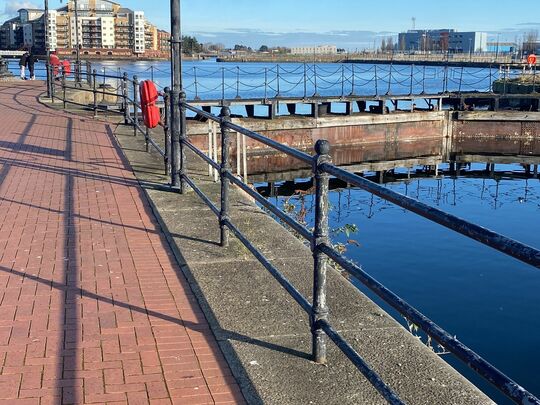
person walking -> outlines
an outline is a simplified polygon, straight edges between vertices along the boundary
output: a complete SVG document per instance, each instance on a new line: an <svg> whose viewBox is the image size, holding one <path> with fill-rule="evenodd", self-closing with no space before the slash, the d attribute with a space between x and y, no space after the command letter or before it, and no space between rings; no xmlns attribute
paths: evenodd
<svg viewBox="0 0 540 405"><path fill-rule="evenodd" d="M35 75L34 71L35 67L35 64L38 60L36 56L32 53L28 55L27 59L27 63L29 71L30 76L30 80L35 80Z"/></svg>
<svg viewBox="0 0 540 405"><path fill-rule="evenodd" d="M20 76L22 80L26 80L26 68L28 61L29 54L26 50L23 55L21 57L19 61L20 71Z"/></svg>

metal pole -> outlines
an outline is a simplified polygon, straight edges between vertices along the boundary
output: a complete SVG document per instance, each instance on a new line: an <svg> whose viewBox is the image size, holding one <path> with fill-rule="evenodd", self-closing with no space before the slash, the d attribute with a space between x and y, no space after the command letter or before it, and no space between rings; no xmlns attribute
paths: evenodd
<svg viewBox="0 0 540 405"><path fill-rule="evenodd" d="M222 98L221 96L222 103L223 105L225 98L225 68L222 67Z"/></svg>
<svg viewBox="0 0 540 405"><path fill-rule="evenodd" d="M230 132L226 125L231 120L230 115L230 107L222 107L220 116L221 120L221 168L220 172L221 178L221 200L220 223L221 237L220 243L222 247L227 247L229 244L229 232L225 222L229 220L229 195L230 181L227 174L231 172L231 168L229 160L230 148Z"/></svg>
<svg viewBox="0 0 540 405"><path fill-rule="evenodd" d="M306 62L304 62L303 69L304 69L303 73L304 89L304 97L302 98L306 99L307 97L307 69Z"/></svg>
<svg viewBox="0 0 540 405"><path fill-rule="evenodd" d="M378 94L378 80L377 69L377 65L375 65L375 73L374 71L375 79L375 96L379 95Z"/></svg>
<svg viewBox="0 0 540 405"><path fill-rule="evenodd" d="M164 116L165 114L164 121L164 132L165 158L164 156L165 164L165 173L166 175L170 174L171 147L170 126L170 88L165 86L164 93L164 107L165 111Z"/></svg>
<svg viewBox="0 0 540 405"><path fill-rule="evenodd" d="M52 97L52 75L50 67L50 49L49 26L49 9L48 0L45 0L45 12L44 10L45 18L45 37L46 55L46 59L47 78L46 76L47 84L47 97L50 98Z"/></svg>
<svg viewBox="0 0 540 405"><path fill-rule="evenodd" d="M187 140L187 131L186 108L186 93L182 90L179 95L180 97L180 131L179 144L180 164L179 168L180 188L180 193L182 194L186 191L187 185L186 181L187 173L187 162L185 152L186 147L185 143Z"/></svg>
<svg viewBox="0 0 540 405"><path fill-rule="evenodd" d="M80 68L81 64L80 57L80 53L79 32L78 7L78 5L77 0L74 0L75 10L75 19L76 41L76 82L79 86L80 84Z"/></svg>
<svg viewBox="0 0 540 405"><path fill-rule="evenodd" d="M137 127L139 123L138 115L138 111L139 107L138 106L139 102L138 97L138 87L139 85L138 78L135 74L135 76L133 76L133 124L134 136L138 135L137 134Z"/></svg>
<svg viewBox="0 0 540 405"><path fill-rule="evenodd" d="M352 84L351 95L354 95L355 93L355 65L353 62L352 67L352 80L351 78Z"/></svg>
<svg viewBox="0 0 540 405"><path fill-rule="evenodd" d="M124 124L126 125L130 122L129 111L129 104L128 100L129 96L128 91L128 76L126 72L124 72L121 83L122 89L123 104L124 120Z"/></svg>
<svg viewBox="0 0 540 405"><path fill-rule="evenodd" d="M180 188L180 178L179 174L180 166L180 137L181 111L179 102L180 94L182 87L182 73L181 50L182 52L181 29L180 0L170 0L171 29L171 68L172 76L171 78L172 88L170 100L171 106L170 111L171 117L171 153L172 157L171 162L171 187Z"/></svg>
<svg viewBox="0 0 540 405"><path fill-rule="evenodd" d="M278 63L276 66L276 72L277 88L277 92L276 97L279 97L280 95L280 73L279 68L280 70L280 66Z"/></svg>
<svg viewBox="0 0 540 405"><path fill-rule="evenodd" d="M193 67L194 77L195 96L194 98L195 100L199 100L200 99L198 93L198 86L197 71L196 67Z"/></svg>
<svg viewBox="0 0 540 405"><path fill-rule="evenodd" d="M410 89L409 95L412 95L413 93L413 84L414 68L414 64L411 65L411 66Z"/></svg>
<svg viewBox="0 0 540 405"><path fill-rule="evenodd" d="M66 88L65 75L65 71L66 70L62 69L62 79L61 84L62 82L63 96L63 107L65 110L66 106Z"/></svg>
<svg viewBox="0 0 540 405"><path fill-rule="evenodd" d="M327 321L328 317L328 309L326 300L327 270L327 256L321 251L321 247L329 243L328 231L328 209L329 175L320 169L321 165L327 163L331 163L330 150L330 145L328 141L324 140L317 140L315 147L316 154L313 164L313 172L315 184L315 225L312 243L311 247L314 260L313 303L311 316L312 348L313 360L317 363L322 364L326 364L326 337L320 323L322 321Z"/></svg>
<svg viewBox="0 0 540 405"><path fill-rule="evenodd" d="M239 95L240 85L240 68L241 67L237 66L236 84L236 99L240 99L240 93Z"/></svg>
<svg viewBox="0 0 540 405"><path fill-rule="evenodd" d="M97 72L95 68L92 72L92 79L93 99L93 103L94 117L97 116L97 87L96 89L97 83L97 77L96 79Z"/></svg>
<svg viewBox="0 0 540 405"><path fill-rule="evenodd" d="M265 68L265 74L264 72L265 77L264 90L264 100L267 100L268 88L268 68Z"/></svg>

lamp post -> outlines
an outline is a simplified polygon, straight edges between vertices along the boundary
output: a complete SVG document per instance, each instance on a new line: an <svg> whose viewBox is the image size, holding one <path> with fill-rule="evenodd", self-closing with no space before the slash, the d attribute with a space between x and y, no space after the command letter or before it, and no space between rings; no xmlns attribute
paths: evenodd
<svg viewBox="0 0 540 405"><path fill-rule="evenodd" d="M76 42L76 83L80 85L81 82L80 77L81 64L80 61L80 53L79 32L79 28L78 9L78 5L77 0L74 0L75 10L74 14L75 16L75 20Z"/></svg>
<svg viewBox="0 0 540 405"><path fill-rule="evenodd" d="M49 24L49 7L48 0L44 0L44 14L45 22L44 20L45 30L45 37L46 59L46 69L47 91L47 97L50 98L52 93L51 87L52 85L52 79L50 73L50 47L49 28L48 30Z"/></svg>
<svg viewBox="0 0 540 405"><path fill-rule="evenodd" d="M182 64L181 60L182 52L181 23L181 19L180 0L170 0L171 28L171 71L172 73L171 82L172 87L170 100L171 104L170 114L171 130L171 187L178 188L183 192L184 180L181 175L183 168L182 150L183 146L180 138L186 129L181 127L186 124L181 111L185 111L185 107L180 108L180 101L185 101L185 95L183 94L182 77Z"/></svg>

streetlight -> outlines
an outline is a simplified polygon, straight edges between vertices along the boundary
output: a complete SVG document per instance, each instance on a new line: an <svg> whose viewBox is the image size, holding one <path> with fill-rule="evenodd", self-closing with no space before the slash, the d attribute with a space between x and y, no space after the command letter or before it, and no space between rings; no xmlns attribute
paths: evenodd
<svg viewBox="0 0 540 405"><path fill-rule="evenodd" d="M44 22L45 28L45 36L46 58L46 67L47 89L47 97L50 98L52 94L52 81L50 65L50 47L49 28L48 30L49 24L49 13L48 0L44 0L44 12L45 24Z"/></svg>

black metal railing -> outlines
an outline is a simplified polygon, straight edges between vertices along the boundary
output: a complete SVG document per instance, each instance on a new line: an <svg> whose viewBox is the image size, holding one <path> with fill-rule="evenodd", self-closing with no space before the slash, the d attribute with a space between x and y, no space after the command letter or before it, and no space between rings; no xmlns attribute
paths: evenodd
<svg viewBox="0 0 540 405"><path fill-rule="evenodd" d="M179 95L179 102L167 88L162 94L164 102L164 115L162 125L164 132L164 149L150 137L149 131L139 119L138 78L129 79L126 74L119 76L98 74L94 69L90 74L87 70L83 75L90 75L90 84L83 91L93 92L94 102L90 107L96 115L100 108L96 101L97 94L108 94L96 86L97 80L111 78L121 82L115 94L122 100L115 112L123 114L125 123L133 126L134 135L140 133L145 136L147 152L150 144L164 159L166 170L171 176L172 189L183 193L190 187L219 219L221 247L228 246L230 234L234 235L269 272L310 317L313 360L319 363L327 363L326 346L326 337L331 339L390 404L403 404L396 393L371 367L331 324L328 319L329 308L326 303L326 274L330 258L402 315L410 322L418 326L429 336L517 404L540 404L540 400L496 368L371 276L335 249L329 241L328 212L329 177L333 176L347 183L365 190L405 209L539 269L540 265L540 251L524 244L393 191L333 165L331 161L329 143L323 139L316 142L314 156L282 144L232 122L229 107L222 107L220 116L216 116L189 104L183 91ZM299 160L312 167L312 173L315 185L315 225L312 231L255 191L245 182L233 173L230 162L231 140L231 130ZM231 184L246 193L308 242L313 254L314 281L313 288L313 302L309 302L295 287L248 238L231 219L229 199ZM187 110L200 117L220 125L221 158L214 160L194 145L187 136ZM185 152L188 148L213 169L219 171L221 194L219 206L215 204L202 190L189 174ZM83 89L77 86L71 86L63 74L60 84L63 90L64 105L75 102L66 99L65 89ZM178 133L174 134L170 130L173 118L171 111L174 107L180 111Z"/></svg>
<svg viewBox="0 0 540 405"><path fill-rule="evenodd" d="M125 72L123 75L98 73L96 69L91 69L91 63L85 63L79 74L68 74L64 69L56 69L52 66L47 67L52 78L51 85L51 98L54 103L57 99L62 102L64 108L70 105L92 110L95 118L101 112L105 112L124 116L124 124L133 126L134 135L143 134L147 153L151 147L163 157L165 175L170 173L170 136L167 124L169 117L170 105L169 101L170 91L167 87L159 95L163 102L161 126L164 132L164 148L152 136L152 131L144 125L140 115L141 105L139 99L139 81L136 75L131 78ZM74 101L74 97L67 92L93 94L91 103ZM116 82L115 86L111 85L111 81ZM112 101L106 102L107 96ZM102 102L98 102L100 97Z"/></svg>

